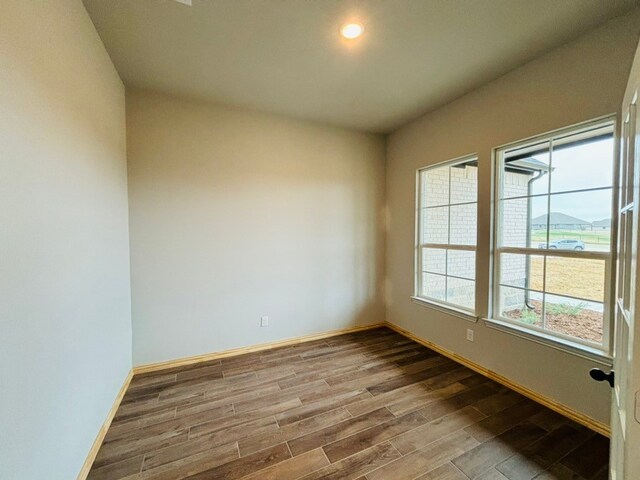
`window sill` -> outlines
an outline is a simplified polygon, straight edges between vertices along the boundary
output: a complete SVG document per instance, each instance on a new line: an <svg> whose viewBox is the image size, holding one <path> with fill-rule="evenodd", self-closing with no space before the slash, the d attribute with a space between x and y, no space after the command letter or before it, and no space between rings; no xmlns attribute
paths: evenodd
<svg viewBox="0 0 640 480"><path fill-rule="evenodd" d="M515 325L509 322L496 319L489 319L483 318L486 326L503 332L512 335L579 357L610 367L613 363L612 357L608 355L599 349L561 338Z"/></svg>
<svg viewBox="0 0 640 480"><path fill-rule="evenodd" d="M477 323L480 318L470 312L460 309L454 307L449 305L440 303L433 301L428 300L420 297L412 296L411 298L413 303L445 313L462 319L473 323Z"/></svg>

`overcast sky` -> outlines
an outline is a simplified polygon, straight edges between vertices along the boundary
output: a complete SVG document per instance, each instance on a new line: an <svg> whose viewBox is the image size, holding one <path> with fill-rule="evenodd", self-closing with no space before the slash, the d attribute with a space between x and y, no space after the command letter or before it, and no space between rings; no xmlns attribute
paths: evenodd
<svg viewBox="0 0 640 480"><path fill-rule="evenodd" d="M553 152L553 170L551 174L551 192L557 192L598 187L608 187L612 186L613 160L613 139L607 139ZM563 213L589 222L611 218L611 203L612 189L602 191L556 195L551 196L551 211ZM546 197L532 200L532 218L546 213ZM546 193L549 187L549 174L534 182L533 194ZM538 160L548 164L550 159L547 153L532 157Z"/></svg>

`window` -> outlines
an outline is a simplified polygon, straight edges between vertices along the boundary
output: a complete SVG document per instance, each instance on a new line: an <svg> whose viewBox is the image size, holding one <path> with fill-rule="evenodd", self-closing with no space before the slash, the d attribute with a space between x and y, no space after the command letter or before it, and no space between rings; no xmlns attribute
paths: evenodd
<svg viewBox="0 0 640 480"><path fill-rule="evenodd" d="M477 202L477 157L467 157L431 167L418 170L418 194L416 267L416 298L473 313L475 309L475 285Z"/></svg>
<svg viewBox="0 0 640 480"><path fill-rule="evenodd" d="M504 147L496 151L496 227L494 261L493 317L497 319L559 339L590 346L605 351L609 350L612 228L614 155L613 122L608 121L566 130L532 141Z"/></svg>

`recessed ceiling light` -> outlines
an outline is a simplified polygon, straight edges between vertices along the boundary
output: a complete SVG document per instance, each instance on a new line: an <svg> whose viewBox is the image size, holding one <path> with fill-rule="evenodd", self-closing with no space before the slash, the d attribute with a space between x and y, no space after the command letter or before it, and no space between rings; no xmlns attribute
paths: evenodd
<svg viewBox="0 0 640 480"><path fill-rule="evenodd" d="M364 31L364 27L362 24L354 23L350 23L342 26L340 32L343 37L347 39L354 39L362 35Z"/></svg>

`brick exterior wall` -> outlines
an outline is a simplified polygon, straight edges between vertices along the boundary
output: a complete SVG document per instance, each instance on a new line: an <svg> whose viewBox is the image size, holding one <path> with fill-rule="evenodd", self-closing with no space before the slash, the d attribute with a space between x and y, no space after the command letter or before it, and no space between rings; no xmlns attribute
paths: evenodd
<svg viewBox="0 0 640 480"><path fill-rule="evenodd" d="M433 243L467 245L476 245L477 228L477 167L473 166L463 167L443 167L429 170L423 173L421 197L423 201L421 210L422 224L429 227L423 229L422 243ZM430 297L456 304L472 307L475 302L475 252L449 250L448 255L441 249L424 249L422 257L422 271L453 275L469 280L447 278L445 283L444 277L423 273L423 285ZM505 238L509 245L526 246L527 200L511 201L505 216L510 224L506 231ZM524 256L520 258L510 258L502 264L502 271L511 284L523 286L526 269ZM506 172L504 178L504 190L506 197L526 195L528 175ZM505 306L521 306L525 298L522 291L503 299ZM475 202L471 204L448 206L448 204Z"/></svg>
<svg viewBox="0 0 640 480"><path fill-rule="evenodd" d="M527 247L527 223L528 199L520 199L503 202L503 226L502 233L503 245L518 247ZM501 276L503 283L521 287L525 285L527 255L503 255L500 262ZM503 172L503 196L507 198L525 195L528 193L528 182L531 177L530 175L511 172ZM515 308L520 308L524 305L525 296L524 292L520 290L500 288L501 301L500 301L503 311Z"/></svg>

